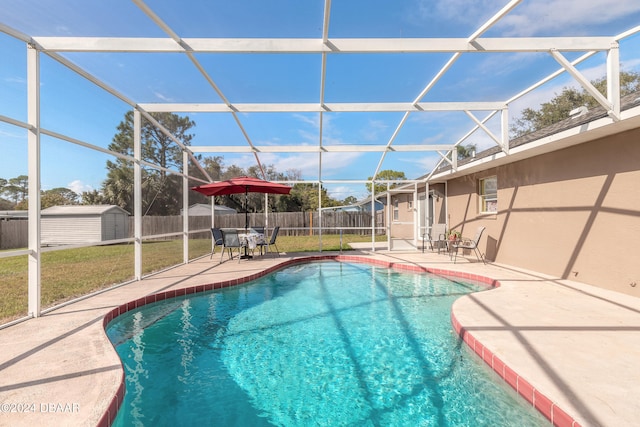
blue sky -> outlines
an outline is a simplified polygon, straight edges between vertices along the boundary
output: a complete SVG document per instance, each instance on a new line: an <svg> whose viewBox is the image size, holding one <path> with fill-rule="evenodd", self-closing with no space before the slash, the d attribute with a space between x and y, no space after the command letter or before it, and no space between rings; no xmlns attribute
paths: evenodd
<svg viewBox="0 0 640 427"><path fill-rule="evenodd" d="M321 38L324 2L320 0L190 1L151 0L146 3L181 37L272 37ZM328 37L467 37L506 4L507 0L397 0L333 0ZM319 102L321 55L253 54L197 54L197 58L231 103ZM178 54L68 53L64 56L137 103L163 102L220 103L219 97L185 55ZM96 36L167 37L132 1L89 2L83 0L6 0L0 9L0 23L32 36ZM328 55L325 102L412 102L452 55L440 54ZM75 74L47 56L41 55L42 127L106 148L129 106ZM615 35L640 25L640 4L635 0L525 0L483 35L489 37ZM560 67L547 53L464 54L422 101L504 101ZM67 187L77 191L99 189L106 175L105 163L109 156L50 137L42 137L42 188ZM319 113L252 113L237 116L255 145L318 145ZM403 113L328 113L323 115L323 144L386 144L398 125ZM0 32L0 114L26 122L26 49L24 44ZM474 126L463 112L412 114L393 144L452 144ZM188 114L195 122L193 145L247 145L245 138L231 115L219 113ZM372 175L382 155L361 152L324 155L321 178L340 180L365 179ZM0 178L11 178L27 172L26 131L0 121ZM416 178L430 171L438 159L437 153L388 153L381 168L404 171L408 178ZM305 179L315 180L318 176L318 156L309 154L262 154L263 165L273 164L277 170L300 169ZM577 85L565 74L510 105L511 120L525 107L536 107L566 87ZM621 69L640 71L640 38L637 34L621 42ZM599 53L578 67L590 80L604 75L605 55ZM335 197L364 196L364 184L344 185L325 185ZM225 165L254 166L253 155L225 155ZM494 145L488 136L477 131L469 141L482 149ZM490 121L488 126L498 134L498 119ZM566 53L570 60L579 55Z"/></svg>

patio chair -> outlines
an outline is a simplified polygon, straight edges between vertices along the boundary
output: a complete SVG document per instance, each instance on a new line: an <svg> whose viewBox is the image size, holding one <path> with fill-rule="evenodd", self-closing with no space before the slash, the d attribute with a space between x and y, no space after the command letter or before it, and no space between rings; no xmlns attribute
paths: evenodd
<svg viewBox="0 0 640 427"><path fill-rule="evenodd" d="M212 239L212 250L210 258L211 259L215 251L216 246L224 246L224 241L222 232L220 228L214 227L212 229L211 227ZM223 251L224 253L224 248Z"/></svg>
<svg viewBox="0 0 640 427"><path fill-rule="evenodd" d="M252 231L256 233L263 234L264 236L265 231L265 227L261 226L255 226L251 227L250 231Z"/></svg>
<svg viewBox="0 0 640 427"><path fill-rule="evenodd" d="M276 244L276 240L279 230L280 226L276 226L273 231L271 235L270 240L263 243L257 244L260 248L260 253L262 256L262 249L266 246L265 256L269 251L269 249L272 245L276 248L276 252L279 257L279 251Z"/></svg>
<svg viewBox="0 0 640 427"><path fill-rule="evenodd" d="M479 226L473 239L473 240L463 238L459 241L452 243L452 254L450 254L454 256L454 264L455 264L457 256L458 249L473 249L475 253L478 260L486 264L483 256L479 252L478 245L482 235L486 227Z"/></svg>
<svg viewBox="0 0 640 427"><path fill-rule="evenodd" d="M233 259L233 249L238 249L239 257L239 261L242 254L242 250L243 246L240 240L236 229L232 228L225 228L220 230L222 231L224 245L222 250L220 262L222 262L222 258L226 249L228 249L229 253L230 259Z"/></svg>
<svg viewBox="0 0 640 427"><path fill-rule="evenodd" d="M431 226L431 230L423 235L423 243L422 250L423 254L427 241L432 251L433 251L436 246L439 254L442 248L445 248L447 243L446 238L446 224L442 223L438 223Z"/></svg>

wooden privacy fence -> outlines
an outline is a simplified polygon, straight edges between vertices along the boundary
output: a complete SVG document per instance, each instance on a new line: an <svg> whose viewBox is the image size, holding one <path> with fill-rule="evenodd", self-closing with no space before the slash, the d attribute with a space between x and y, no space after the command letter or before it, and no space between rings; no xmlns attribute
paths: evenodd
<svg viewBox="0 0 640 427"><path fill-rule="evenodd" d="M268 216L269 229L280 226L280 236L305 236L311 234L318 234L318 229L322 228L322 234L339 234L341 229L344 233L352 234L371 235L371 214L364 212L322 212L322 224L320 224L320 215L316 212L270 212ZM222 228L245 228L245 214L233 214L231 215L221 215L215 217L215 226ZM211 227L211 217L189 217L189 230L196 230ZM257 226L262 227L266 226L264 213L251 213L249 217L249 226ZM376 215L376 234L385 234L384 227L384 215L379 211Z"/></svg>
<svg viewBox="0 0 640 427"><path fill-rule="evenodd" d="M28 247L28 221L24 220L13 220L9 221L0 221L0 249L13 249Z"/></svg>
<svg viewBox="0 0 640 427"><path fill-rule="evenodd" d="M371 235L372 216L365 212L323 212L321 225L318 212L284 212L284 213L268 213L268 226L270 230L276 226L280 226L280 235L295 236L317 234L321 228L323 234L338 234L341 230L345 234ZM0 221L0 249L9 249L24 248L28 246L28 220L14 220L12 221ZM152 236L182 232L183 216L147 216L142 218L142 226L143 236ZM222 228L245 228L245 213L215 216L215 226ZM211 225L211 216L189 216L189 230L196 230L209 229ZM249 226L265 226L265 213L250 213L249 218ZM376 215L376 234L385 234L384 225L384 215L379 211ZM210 238L210 232L191 234L191 238ZM133 237L134 225L134 217L129 217L129 237ZM163 239L180 239L180 235L163 237Z"/></svg>

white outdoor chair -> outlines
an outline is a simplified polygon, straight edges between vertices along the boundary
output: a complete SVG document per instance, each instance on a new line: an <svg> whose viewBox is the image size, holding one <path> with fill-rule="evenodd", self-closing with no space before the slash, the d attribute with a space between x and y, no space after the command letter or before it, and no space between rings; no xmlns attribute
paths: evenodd
<svg viewBox="0 0 640 427"><path fill-rule="evenodd" d="M486 264L484 258L480 252L479 253L478 245L482 235L486 227L480 226L477 230L473 240L468 239L464 239L464 238L457 242L452 243L451 247L452 247L451 255L453 255L455 264L457 256L458 249L472 249L475 253L478 260Z"/></svg>

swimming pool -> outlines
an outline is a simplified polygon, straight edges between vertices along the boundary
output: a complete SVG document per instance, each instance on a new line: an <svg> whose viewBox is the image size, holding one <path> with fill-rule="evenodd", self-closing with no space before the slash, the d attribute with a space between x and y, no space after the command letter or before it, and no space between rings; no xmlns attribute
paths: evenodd
<svg viewBox="0 0 640 427"><path fill-rule="evenodd" d="M450 310L454 300L465 294L485 289L479 285L432 275L401 272L362 264L319 262L292 266L245 285L167 300L127 312L110 323L106 331L122 360L126 378L125 397L114 426L140 425L327 426L542 426L550 423L500 382L493 373L468 351L451 327Z"/></svg>

